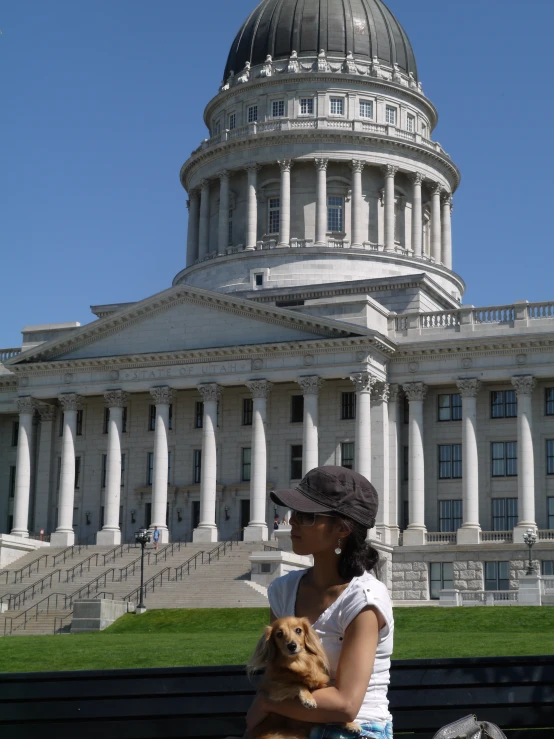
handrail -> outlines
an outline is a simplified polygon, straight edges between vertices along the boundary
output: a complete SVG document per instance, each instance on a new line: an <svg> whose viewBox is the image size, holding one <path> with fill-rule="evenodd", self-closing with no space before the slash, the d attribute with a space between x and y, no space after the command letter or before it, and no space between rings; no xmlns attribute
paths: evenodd
<svg viewBox="0 0 554 739"><path fill-rule="evenodd" d="M156 581L159 577L160 581L160 588L163 584L164 575L167 573L167 581L170 582L170 574L172 567L168 566L152 577L143 584L144 594L146 594L150 588L154 592L156 584ZM123 598L123 601L131 601L132 598L136 596L138 601L140 593L141 588L140 586L134 590Z"/></svg>
<svg viewBox="0 0 554 739"><path fill-rule="evenodd" d="M240 540L238 537L240 537L242 530L238 530L227 540L218 544L214 549L207 553L208 559L208 564L211 564L212 558L215 559L217 555L218 561L222 551L224 557L228 549L232 550L234 544L238 543ZM237 537L235 540L234 537Z"/></svg>
<svg viewBox="0 0 554 739"><path fill-rule="evenodd" d="M54 620L54 627L53 634L56 635L57 633L61 635L62 634L63 624L65 620L73 616L73 611L68 614L60 617L56 616ZM59 622L59 630L58 627L58 620Z"/></svg>
<svg viewBox="0 0 554 739"><path fill-rule="evenodd" d="M63 555L63 563L65 564L66 560L73 557L76 554L80 553L81 549L89 547L87 544L75 544L68 547L58 554L53 556L53 566L56 566L58 558L61 558Z"/></svg>
<svg viewBox="0 0 554 739"><path fill-rule="evenodd" d="M148 564L150 564L150 557L153 557L154 561L153 564L157 564L160 557L164 556L164 563L167 559L168 553L172 557L175 551L180 551L182 547L186 547L187 543L186 538L192 532L187 532L183 537L176 541L169 544L162 550L158 552L149 552L149 559Z"/></svg>
<svg viewBox="0 0 554 739"><path fill-rule="evenodd" d="M141 562L142 554L124 567L120 568L120 572L119 581L127 580L129 575L128 569L132 567L133 569L131 574L135 575L134 574L136 569L137 564ZM144 555L147 560L147 564L150 565L150 553Z"/></svg>
<svg viewBox="0 0 554 739"><path fill-rule="evenodd" d="M23 578L23 572L28 569L29 570L28 575L32 573L31 569L36 563L37 567L36 573L39 571L39 564L41 560L46 559L46 566L48 566L48 558L54 556L50 554L44 554L39 557L18 570L5 570L0 572L0 576L6 574L6 585L10 574L14 573L14 585L18 580L18 575L21 582Z"/></svg>
<svg viewBox="0 0 554 739"><path fill-rule="evenodd" d="M96 538L97 534L96 533L92 533L76 542L76 545L81 546L85 546L85 547L89 545L89 543L96 544Z"/></svg>
<svg viewBox="0 0 554 739"><path fill-rule="evenodd" d="M116 556L123 556L125 547L126 547L126 552L130 551L131 547L131 543L123 543L118 545L108 552L103 555L103 565L107 565L106 564L108 560L112 560L115 562Z"/></svg>
<svg viewBox="0 0 554 739"><path fill-rule="evenodd" d="M0 597L0 603L1 605L4 601L4 599L7 599L8 601L8 610L9 608L9 600L10 602L12 596L16 595L16 593L6 593L1 596Z"/></svg>
<svg viewBox="0 0 554 739"><path fill-rule="evenodd" d="M17 610L19 606L24 605L27 599L27 594L31 591L30 599L35 597L35 588L40 586L40 593L42 594L45 588L44 583L49 579L49 587L52 587L53 578L57 573L58 577L58 584L61 580L61 569L57 569L46 575L38 581L28 586L11 598L9 608L11 610Z"/></svg>
<svg viewBox="0 0 554 739"><path fill-rule="evenodd" d="M50 542L50 534L42 534L34 532L29 532L28 537L29 539L46 542Z"/></svg>
<svg viewBox="0 0 554 739"><path fill-rule="evenodd" d="M8 635L7 634L8 621L10 625L9 636L14 632L13 624L22 618L24 619L23 624L23 629L26 629L27 620L29 620L27 616L31 611L35 610L35 620L38 619L39 607L42 603L47 602L46 612L48 613L50 606L50 599L56 597L56 609L57 607L59 598L64 598L64 604L66 596L62 593L51 593L45 598L35 604L17 616L9 616L5 618L4 627L4 636Z"/></svg>
<svg viewBox="0 0 554 739"><path fill-rule="evenodd" d="M115 596L112 592L101 591L100 593L96 593L93 599L100 599L101 597L110 596L109 600L114 600ZM109 598L104 598L107 599Z"/></svg>
<svg viewBox="0 0 554 739"><path fill-rule="evenodd" d="M88 571L90 571L91 566L90 562L95 558L95 565L98 566L98 557L101 556L99 553L94 553L87 558L81 562L75 565L71 568L65 571L66 577L65 582L69 582L70 575L72 580L75 578L75 571L79 568L79 574L82 575L84 565L88 564Z"/></svg>
<svg viewBox="0 0 554 739"><path fill-rule="evenodd" d="M82 595L82 593L86 591L87 595L90 595L90 590L93 585L97 584L96 591L98 593L99 581L103 579L104 581L104 587L107 583L108 574L112 573L112 582L115 582L115 568L110 568L110 569L99 575L90 582L73 593L66 596L66 609L67 607L67 602L72 607L74 600L78 600Z"/></svg>
<svg viewBox="0 0 554 739"><path fill-rule="evenodd" d="M204 564L204 558L205 552L203 551L199 551L185 562L175 568L175 582L178 579L182 580L185 566L187 569L187 575L190 575L191 563L194 563L194 569L198 568L197 567L197 561L198 557L201 557L201 563Z"/></svg>

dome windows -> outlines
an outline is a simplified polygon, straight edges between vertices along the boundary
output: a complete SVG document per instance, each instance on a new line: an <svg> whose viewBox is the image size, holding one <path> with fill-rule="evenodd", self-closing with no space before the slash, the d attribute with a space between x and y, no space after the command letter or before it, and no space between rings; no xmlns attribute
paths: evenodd
<svg viewBox="0 0 554 739"><path fill-rule="evenodd" d="M272 103L272 118L285 117L285 100L273 100Z"/></svg>
<svg viewBox="0 0 554 739"><path fill-rule="evenodd" d="M301 116L312 116L314 113L314 100L313 96L308 98L300 98L300 106L299 111Z"/></svg>
<svg viewBox="0 0 554 739"><path fill-rule="evenodd" d="M397 108L388 104L386 107L386 123L390 125L397 126Z"/></svg>
<svg viewBox="0 0 554 739"><path fill-rule="evenodd" d="M330 97L329 109L330 115L344 116L345 106L345 101L343 97Z"/></svg>
<svg viewBox="0 0 554 739"><path fill-rule="evenodd" d="M373 101L365 100L361 100L359 104L359 114L361 118L369 119L373 119L373 112L374 108Z"/></svg>
<svg viewBox="0 0 554 739"><path fill-rule="evenodd" d="M248 107L247 119L249 124L250 123L257 122L258 120L258 106L256 105L252 105Z"/></svg>
<svg viewBox="0 0 554 739"><path fill-rule="evenodd" d="M415 118L416 117L411 114L407 114L407 123L406 127L407 131L411 133L415 132Z"/></svg>

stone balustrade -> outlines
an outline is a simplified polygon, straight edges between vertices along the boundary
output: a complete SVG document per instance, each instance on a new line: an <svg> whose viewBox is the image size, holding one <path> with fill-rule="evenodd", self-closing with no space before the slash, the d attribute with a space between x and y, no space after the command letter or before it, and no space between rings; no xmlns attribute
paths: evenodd
<svg viewBox="0 0 554 739"><path fill-rule="evenodd" d="M6 349L0 349L0 363L8 360L20 354L22 350L19 348L8 348Z"/></svg>

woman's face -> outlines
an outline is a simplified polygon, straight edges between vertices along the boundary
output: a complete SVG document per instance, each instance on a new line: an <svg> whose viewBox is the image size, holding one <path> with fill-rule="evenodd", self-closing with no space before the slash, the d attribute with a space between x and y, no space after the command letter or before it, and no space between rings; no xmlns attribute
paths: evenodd
<svg viewBox="0 0 554 739"><path fill-rule="evenodd" d="M290 519L292 548L294 553L300 555L313 555L328 551L333 551L337 546L339 538L344 539L349 533L338 519L329 516L317 515L313 518L310 513L306 517L300 513L293 511Z"/></svg>

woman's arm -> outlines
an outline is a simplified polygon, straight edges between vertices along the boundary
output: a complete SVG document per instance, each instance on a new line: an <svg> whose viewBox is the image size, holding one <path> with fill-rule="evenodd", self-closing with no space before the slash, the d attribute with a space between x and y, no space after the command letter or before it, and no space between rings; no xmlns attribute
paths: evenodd
<svg viewBox="0 0 554 739"><path fill-rule="evenodd" d="M374 607L368 606L356 616L346 630L342 647L334 686L313 691L313 696L317 704L317 709L308 709L302 706L296 698L280 702L273 702L262 696L255 700L260 702L259 709L304 721L322 723L347 722L355 719L362 704L373 669L378 639L379 631L385 624L383 617Z"/></svg>

